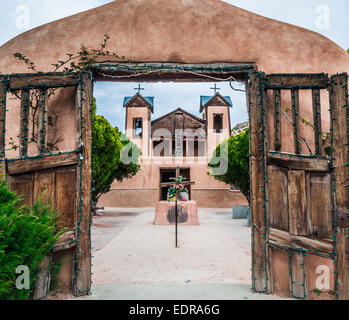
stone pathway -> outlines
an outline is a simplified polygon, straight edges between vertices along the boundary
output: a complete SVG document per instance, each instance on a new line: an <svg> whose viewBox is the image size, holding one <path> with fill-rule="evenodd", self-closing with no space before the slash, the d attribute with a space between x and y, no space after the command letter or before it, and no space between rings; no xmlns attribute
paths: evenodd
<svg viewBox="0 0 349 320"><path fill-rule="evenodd" d="M251 231L246 225L246 220L233 220L231 210L199 210L200 226L179 226L179 242L180 248L174 248L175 237L174 226L153 226L154 209L107 209L103 217L95 217L92 237L93 249L93 284L92 295L83 299L149 300L154 299L174 300L178 299L187 300L197 300L272 299L278 298L251 293L249 289L251 276L250 235Z"/></svg>

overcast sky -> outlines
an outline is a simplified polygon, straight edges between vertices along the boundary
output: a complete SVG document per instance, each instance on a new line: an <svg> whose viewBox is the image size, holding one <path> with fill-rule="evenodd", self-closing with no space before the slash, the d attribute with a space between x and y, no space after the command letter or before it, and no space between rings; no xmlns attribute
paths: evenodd
<svg viewBox="0 0 349 320"><path fill-rule="evenodd" d="M265 16L316 31L331 39L345 49L349 48L348 26L349 22L349 0L295 0L289 1L281 0L226 0L226 2ZM52 21L111 2L113 0L1 0L0 9L0 46L17 35L27 30ZM177 108L181 107L198 116L200 96L213 94L211 88L215 83L193 84L164 83L148 84L142 84L145 89L142 94L155 97L155 113L153 117L156 118ZM120 111L124 96L130 96L135 93L134 89L139 83L120 84L116 83L96 83L94 95L97 99L98 112L106 117L114 125L124 129L124 110ZM219 83L221 94L231 96L234 105L231 118L233 125L248 119L246 109L245 94L232 91L227 83ZM18 19L24 12L28 12L28 20Z"/></svg>

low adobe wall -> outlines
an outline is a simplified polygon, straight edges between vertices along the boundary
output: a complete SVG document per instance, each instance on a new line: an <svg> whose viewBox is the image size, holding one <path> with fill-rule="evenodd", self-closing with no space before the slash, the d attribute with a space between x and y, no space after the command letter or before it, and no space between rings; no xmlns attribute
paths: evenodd
<svg viewBox="0 0 349 320"><path fill-rule="evenodd" d="M111 191L101 197L98 206L121 208L132 208L155 207L159 201L160 193L159 189L117 189L112 189ZM234 206L248 205L246 198L238 191L231 191L227 189L192 189L192 200L196 201L199 208L231 208Z"/></svg>

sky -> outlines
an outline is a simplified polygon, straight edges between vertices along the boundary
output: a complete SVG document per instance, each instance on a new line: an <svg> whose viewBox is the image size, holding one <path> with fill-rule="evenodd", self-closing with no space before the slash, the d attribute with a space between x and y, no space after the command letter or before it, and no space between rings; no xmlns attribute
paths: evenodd
<svg viewBox="0 0 349 320"><path fill-rule="evenodd" d="M281 0L224 0L229 3L264 16L307 28L322 34L332 40L345 49L349 49L349 38L347 34L349 19L349 0L295 0L289 1ZM23 32L43 24L108 3L113 0L1 0L0 9L0 45ZM145 89L142 94L155 97L155 112L152 119L157 118L179 107L199 116L199 109L200 95L212 95L212 89L214 83L185 84L173 83L146 83L141 85ZM122 107L123 97L128 96L133 96L138 83L108 83L98 82L95 86L94 94L97 99L98 113L103 115L110 121L113 126L117 126L123 131L125 120L124 122L125 111ZM231 90L228 83L219 83L218 85L221 89L220 93L231 97L233 104L231 112L232 125L248 120L246 107L245 94ZM239 84L234 85L240 88Z"/></svg>

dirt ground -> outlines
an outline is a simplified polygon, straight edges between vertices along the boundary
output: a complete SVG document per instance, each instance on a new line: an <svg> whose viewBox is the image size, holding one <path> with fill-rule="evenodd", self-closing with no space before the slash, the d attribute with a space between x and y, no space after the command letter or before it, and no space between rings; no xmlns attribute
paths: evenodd
<svg viewBox="0 0 349 320"><path fill-rule="evenodd" d="M237 284L250 284L251 277L250 272L251 265L250 248L250 230L246 225L246 220L233 220L231 210L199 210L200 226L179 226L179 248L175 248L175 226L153 226L154 209L130 210L116 211L109 209L100 217L95 217L92 231L93 261L93 286L116 284L181 284L185 283L198 284L218 284L222 283Z"/></svg>
<svg viewBox="0 0 349 320"><path fill-rule="evenodd" d="M247 220L233 220L231 210L217 209L199 209L200 226L188 226L180 225L178 230L179 248L175 248L175 226L157 226L153 224L155 209L126 209L106 208L102 215L93 218L92 239L92 266L93 278L92 293L89 297L78 298L58 293L48 299L60 300L64 299L105 300L280 300L274 296L254 294L250 291L251 278L250 229L247 225Z"/></svg>

